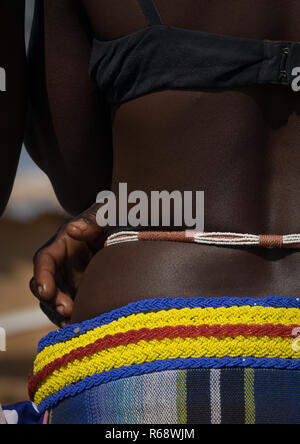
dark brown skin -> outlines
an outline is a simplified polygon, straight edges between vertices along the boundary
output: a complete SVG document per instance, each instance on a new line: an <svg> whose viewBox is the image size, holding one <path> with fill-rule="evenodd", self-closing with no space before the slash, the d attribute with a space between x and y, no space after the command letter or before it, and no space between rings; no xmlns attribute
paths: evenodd
<svg viewBox="0 0 300 444"><path fill-rule="evenodd" d="M29 51L30 115L26 133L26 146L31 156L50 178L59 201L68 212L75 215L86 209L95 202L96 190L106 189L111 186L111 133L110 112L96 88L89 78L88 67L92 35L80 2L76 0L65 0L57 2L38 0L36 4L35 17Z"/></svg>
<svg viewBox="0 0 300 444"><path fill-rule="evenodd" d="M25 52L24 29L24 0L1 0L0 5L0 67L5 69L7 82L7 92L0 92L0 147L1 151L0 174L0 215L3 213L10 195L15 176L22 144L25 123L26 101L26 65Z"/></svg>
<svg viewBox="0 0 300 444"><path fill-rule="evenodd" d="M208 92L168 91L151 94L123 105L116 110L112 124L114 163L112 187L116 191L120 182L127 182L130 190L204 190L206 199L205 230L262 234L287 234L300 232L299 216L300 158L299 148L300 134L300 96L287 88L277 87L255 87L229 91ZM300 289L299 273L300 265L299 251L223 248L171 243L140 243L117 246L99 251L93 258L83 275L74 305L61 304L64 316L74 321L82 321L135 300L160 297L204 297L239 296L262 297L271 295L298 296ZM198 0L155 0L165 24L191 29L250 38L300 41L300 3L296 0ZM145 20L135 0L117 1L81 0L93 34L100 39L112 39L128 34L146 26ZM60 28L65 17L51 16L51 1L45 0L48 11L48 31ZM55 300L55 285L52 279L52 292L47 289L47 279L41 279L38 272L35 281L44 287L44 299ZM67 131L68 109L57 113L65 139L70 140L72 133ZM99 154L105 149L107 139L101 137L88 147ZM73 85L82 73L75 60ZM60 91L51 90L52 100L61 93L69 97L70 90ZM86 175L86 183L93 172L83 167L80 180ZM82 166L87 162L86 150L81 150L77 155L82 156ZM58 71L63 61L55 60L53 65ZM105 164L99 157L99 177ZM71 242L71 227L64 238ZM45 144L42 149L46 153L52 149ZM58 253L52 250L52 263ZM94 194L105 188L95 187ZM99 116L94 115L94 119L100 124ZM58 180L52 172L52 182ZM64 38L57 33L56 40ZM88 92L81 90L84 98ZM82 126L87 124L82 117ZM66 148L61 144L63 154ZM55 278L55 264L52 273Z"/></svg>

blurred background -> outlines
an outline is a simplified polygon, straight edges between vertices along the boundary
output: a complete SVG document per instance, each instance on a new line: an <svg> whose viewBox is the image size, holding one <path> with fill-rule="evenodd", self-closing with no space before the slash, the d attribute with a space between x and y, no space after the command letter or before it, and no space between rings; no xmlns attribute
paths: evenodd
<svg viewBox="0 0 300 444"><path fill-rule="evenodd" d="M27 381L28 373L31 369L38 342L45 334L54 328L40 311L37 302L30 292L28 284L32 274L32 257L36 250L56 232L58 227L66 220L66 216L57 202L48 178L35 166L23 149L14 189L8 207L4 216L0 221L0 327L5 328L7 335L7 352L0 352L0 402L4 405L27 400ZM34 6L34 0L26 0L27 5L26 16L26 41L28 42Z"/></svg>

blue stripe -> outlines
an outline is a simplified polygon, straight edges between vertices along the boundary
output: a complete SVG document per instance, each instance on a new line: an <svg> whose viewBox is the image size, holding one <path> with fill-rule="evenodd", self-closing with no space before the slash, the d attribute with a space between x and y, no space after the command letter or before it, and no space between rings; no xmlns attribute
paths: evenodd
<svg viewBox="0 0 300 444"><path fill-rule="evenodd" d="M89 401L90 405L88 410L92 412L93 417L89 424L110 424L113 417L115 424L124 424L124 409L121 401L123 397L124 389L124 379L118 381L114 384L107 384L94 388L95 392L87 391L89 395ZM101 405L100 409L97 401L101 398Z"/></svg>
<svg viewBox="0 0 300 444"><path fill-rule="evenodd" d="M62 423L67 421L69 425L82 425L86 423L86 422L91 423L93 416L95 406L92 405L88 396L89 392L83 392L78 394L77 398L71 398L65 399L58 405L56 409L51 412L51 417L50 421L51 425L59 422ZM84 418L83 412L85 412L85 416Z"/></svg>
<svg viewBox="0 0 300 444"><path fill-rule="evenodd" d="M199 375L199 369L190 369L187 373L187 379L186 383L187 391L187 424L211 424L210 393L210 369L201 369L201 375Z"/></svg>
<svg viewBox="0 0 300 444"><path fill-rule="evenodd" d="M300 372L276 370L265 370L261 369L255 371L255 397L257 424L300 424Z"/></svg>
<svg viewBox="0 0 300 444"><path fill-rule="evenodd" d="M134 424L136 425L145 423L144 418L143 403L144 395L143 391L144 381L141 377L136 376L131 378L125 378L124 380L122 397L118 401L119 406L122 399L122 412L123 410L122 424ZM111 417L109 423L113 423L113 417ZM127 407L130 406L130 408Z"/></svg>
<svg viewBox="0 0 300 444"><path fill-rule="evenodd" d="M294 370L300 370L300 359L260 358L234 358L226 357L221 359L215 358L204 358L176 359L158 360L154 362L141 364L136 364L129 367L123 367L119 369L113 369L108 372L106 371L99 374L88 377L77 383L66 387L55 394L45 399L39 406L39 410L41 414L64 399L78 394L93 387L123 378L151 373L157 371L202 368L232 368L236 367L247 368L283 369Z"/></svg>
<svg viewBox="0 0 300 444"><path fill-rule="evenodd" d="M46 347L67 341L86 333L91 330L108 324L121 318L129 316L134 314L152 312L164 310L188 308L228 308L233 306L238 307L248 306L252 307L257 306L263 307L286 308L296 308L300 309L300 298L269 297L260 299L250 298L230 298L225 297L221 298L164 298L142 301L131 303L124 307L102 315L92 320L86 321L82 323L69 326L64 329L52 332L40 341L38 349L38 354Z"/></svg>
<svg viewBox="0 0 300 444"><path fill-rule="evenodd" d="M244 388L244 369L239 369L236 368L232 369L223 369L221 375L221 388L222 410L222 423L227 424L245 424L245 411Z"/></svg>

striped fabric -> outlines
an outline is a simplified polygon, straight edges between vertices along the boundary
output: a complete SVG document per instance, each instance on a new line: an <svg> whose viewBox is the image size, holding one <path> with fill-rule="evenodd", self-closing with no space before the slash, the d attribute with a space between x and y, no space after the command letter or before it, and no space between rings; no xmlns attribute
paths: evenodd
<svg viewBox="0 0 300 444"><path fill-rule="evenodd" d="M214 409L212 413L212 423L220 423L220 407L223 402L220 392L222 374L221 370L225 368L247 368L243 382L249 398L247 413L248 420L252 422L251 406L254 400L250 390L253 383L253 371L257 369L300 370L300 347L294 347L295 333L299 331L300 321L300 299L292 298L269 298L262 299L201 298L183 299L156 299L134 303L93 320L52 333L41 341L37 358L34 365L34 374L29 385L29 392L41 412L51 408L65 399L78 395L89 389L111 382L136 376L154 374L154 379L159 372L171 371L175 378L171 385L175 388L182 375L172 371L183 370L190 370L191 382L193 374L198 375L198 369L210 369L203 380L203 393L214 400ZM178 402L183 403L182 397L175 396L170 387L170 396ZM194 396L201 387L195 382ZM154 385L150 383L149 392L152 397L150 388Z"/></svg>
<svg viewBox="0 0 300 444"><path fill-rule="evenodd" d="M48 420L47 414L40 414L37 408L33 403L29 402L22 402L20 403L2 407L0 403L0 424L15 425L39 425L46 424Z"/></svg>
<svg viewBox="0 0 300 444"><path fill-rule="evenodd" d="M193 369L166 371L122 379L91 388L72 398L64 400L50 412L50 424L57 424L300 424L300 371L251 369L253 368L237 369Z"/></svg>

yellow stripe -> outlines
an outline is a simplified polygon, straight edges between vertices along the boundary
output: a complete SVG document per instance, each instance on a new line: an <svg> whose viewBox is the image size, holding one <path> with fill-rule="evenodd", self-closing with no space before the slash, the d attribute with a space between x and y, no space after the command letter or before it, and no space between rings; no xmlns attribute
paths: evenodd
<svg viewBox="0 0 300 444"><path fill-rule="evenodd" d="M178 424L187 424L187 370L179 370L177 373L177 410Z"/></svg>
<svg viewBox="0 0 300 444"><path fill-rule="evenodd" d="M47 397L57 392L70 384L78 382L86 377L116 368L155 361L161 359L194 358L209 357L221 358L226 356L233 357L278 358L300 358L300 352L293 351L292 346L292 339L262 337L262 338L255 337L247 338L241 336L237 338L207 338L203 337L195 338L184 338L168 339L148 341L141 341L136 344L130 344L126 346L121 346L111 349L107 349L95 354L69 364L65 367L57 370L42 383L35 396L35 401L38 405Z"/></svg>
<svg viewBox="0 0 300 444"><path fill-rule="evenodd" d="M244 380L245 403L245 423L248 425L254 425L256 421L256 417L255 396L255 390L254 386L255 382L255 370L251 368L247 369L245 369Z"/></svg>
<svg viewBox="0 0 300 444"><path fill-rule="evenodd" d="M131 315L126 318L122 318L107 325L100 327L81 336L66 342L47 347L37 356L34 367L34 374L43 369L46 365L80 347L84 347L108 335L113 335L119 333L124 333L131 330L139 330L143 328L159 328L167 326L190 325L200 325L205 324L209 325L244 324L281 324L286 325L295 324L300 325L300 309L292 309L265 307L231 307L229 308L207 308L203 309L199 308L192 309L188 308L178 310L174 309L167 311L161 311L154 313Z"/></svg>

